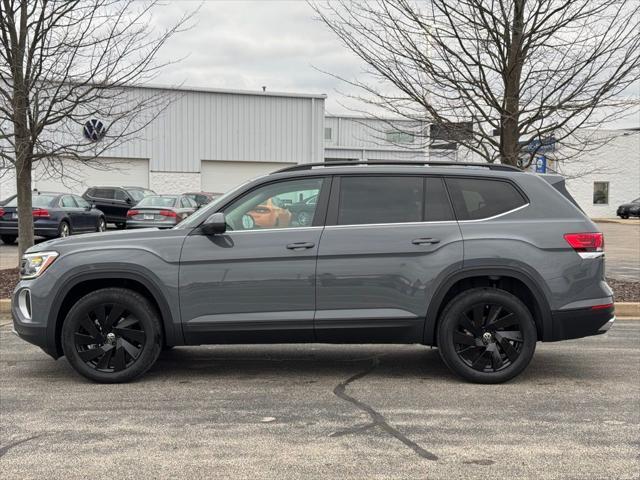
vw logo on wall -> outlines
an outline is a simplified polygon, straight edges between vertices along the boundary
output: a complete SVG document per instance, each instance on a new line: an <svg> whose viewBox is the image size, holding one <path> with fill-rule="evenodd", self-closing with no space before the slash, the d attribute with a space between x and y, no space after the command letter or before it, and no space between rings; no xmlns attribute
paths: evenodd
<svg viewBox="0 0 640 480"><path fill-rule="evenodd" d="M91 119L85 123L83 131L85 136L88 140L96 142L103 138L106 133L106 129L103 123L99 120L95 119Z"/></svg>

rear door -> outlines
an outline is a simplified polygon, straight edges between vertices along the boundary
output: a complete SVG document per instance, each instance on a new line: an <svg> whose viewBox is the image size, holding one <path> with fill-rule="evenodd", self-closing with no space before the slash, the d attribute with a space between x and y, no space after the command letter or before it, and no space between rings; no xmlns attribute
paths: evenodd
<svg viewBox="0 0 640 480"><path fill-rule="evenodd" d="M321 342L422 342L427 305L439 282L452 271L461 268L463 257L462 240L459 226L455 220L442 178L411 175L378 176L351 175L334 178L326 226L321 239L318 256L316 298L317 306L314 324L317 340Z"/></svg>

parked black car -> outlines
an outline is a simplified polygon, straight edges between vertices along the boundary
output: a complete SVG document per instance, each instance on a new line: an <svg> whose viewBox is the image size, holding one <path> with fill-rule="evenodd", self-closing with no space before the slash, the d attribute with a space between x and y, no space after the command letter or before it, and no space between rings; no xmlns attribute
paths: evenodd
<svg viewBox="0 0 640 480"><path fill-rule="evenodd" d="M182 194L189 197L192 200L200 207L209 203L222 195L221 193L203 192L188 192Z"/></svg>
<svg viewBox="0 0 640 480"><path fill-rule="evenodd" d="M295 225L300 226L310 226L312 222L317 203L318 195L316 194L303 199L286 207L292 214L292 220Z"/></svg>
<svg viewBox="0 0 640 480"><path fill-rule="evenodd" d="M149 195L144 198L133 208L128 211L126 228L148 228L152 227L163 228L171 228L196 211L198 207L195 201L184 195Z"/></svg>
<svg viewBox="0 0 640 480"><path fill-rule="evenodd" d="M81 197L73 194L63 193L38 192L33 194L33 202L34 235L52 238L57 237L65 237L75 233L98 232L104 231L106 227L105 215ZM13 244L18 236L17 198L13 198L0 208L0 238L4 244Z"/></svg>
<svg viewBox="0 0 640 480"><path fill-rule="evenodd" d="M640 197L639 197L629 203L620 205L617 210L617 214L621 219L626 219L632 216L640 217Z"/></svg>
<svg viewBox="0 0 640 480"><path fill-rule="evenodd" d="M122 229L126 227L127 213L131 207L135 205L146 196L151 195L155 195L155 192L149 189L141 187L118 187L100 186L98 187L91 187L82 195L86 200L94 205L103 212L108 223L114 223L118 228Z"/></svg>

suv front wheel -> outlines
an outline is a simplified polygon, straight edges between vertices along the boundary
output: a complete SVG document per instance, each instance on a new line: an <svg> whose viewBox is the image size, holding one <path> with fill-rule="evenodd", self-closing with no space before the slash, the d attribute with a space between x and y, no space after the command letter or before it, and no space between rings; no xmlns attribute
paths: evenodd
<svg viewBox="0 0 640 480"><path fill-rule="evenodd" d="M438 345L441 356L446 365L460 376L472 382L493 384L507 381L521 373L529 364L534 353L537 340L536 326L529 310L517 297L506 291L494 288L474 288L461 293L451 300L443 312L438 330Z"/></svg>
<svg viewBox="0 0 640 480"><path fill-rule="evenodd" d="M69 362L76 371L89 379L103 383L118 383L130 381L146 372L157 360L163 345L162 331L158 319L157 311L144 296L131 290L119 288L105 288L90 293L80 299L68 312L62 328L62 347Z"/></svg>

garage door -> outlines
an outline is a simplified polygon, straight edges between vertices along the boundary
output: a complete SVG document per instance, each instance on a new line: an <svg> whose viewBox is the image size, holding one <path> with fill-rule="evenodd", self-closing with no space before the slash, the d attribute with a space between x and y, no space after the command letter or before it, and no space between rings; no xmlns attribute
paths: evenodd
<svg viewBox="0 0 640 480"><path fill-rule="evenodd" d="M260 162L222 161L202 161L201 170L201 182L203 191L221 193L225 193L238 185L256 177L261 176L282 168L295 165L296 164L290 163Z"/></svg>
<svg viewBox="0 0 640 480"><path fill-rule="evenodd" d="M43 191L69 191L74 193L81 194L90 186L102 185L107 186L132 186L149 187L149 160L129 159L101 159L100 163L105 168L99 170L74 162L65 167L62 178L52 178L37 168L33 176L33 187Z"/></svg>

